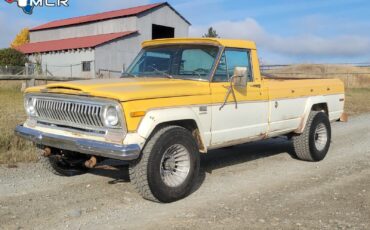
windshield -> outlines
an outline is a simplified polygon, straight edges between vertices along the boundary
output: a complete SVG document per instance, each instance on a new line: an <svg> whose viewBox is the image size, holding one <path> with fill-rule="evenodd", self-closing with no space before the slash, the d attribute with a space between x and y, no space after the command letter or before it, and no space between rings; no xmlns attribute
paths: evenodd
<svg viewBox="0 0 370 230"><path fill-rule="evenodd" d="M144 49L133 62L124 76L141 77L161 77L183 79L190 79L209 80L209 76L212 70L219 51L219 48L215 46L205 45L183 45L181 46L177 45L175 46L167 46L148 48Z"/></svg>

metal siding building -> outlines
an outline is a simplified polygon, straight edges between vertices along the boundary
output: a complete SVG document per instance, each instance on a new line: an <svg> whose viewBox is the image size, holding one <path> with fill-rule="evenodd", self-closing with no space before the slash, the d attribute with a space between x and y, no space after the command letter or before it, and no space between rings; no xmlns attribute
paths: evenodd
<svg viewBox="0 0 370 230"><path fill-rule="evenodd" d="M128 66L140 50L142 41L158 38L173 37L187 37L190 23L167 3L157 3L148 5L91 15L55 21L30 29L30 43L20 47L19 50L24 53L28 54L31 62L41 63L43 72L53 76L80 77L92 78L97 76L102 78L105 72L101 70L108 70L115 71L116 75L124 68Z"/></svg>

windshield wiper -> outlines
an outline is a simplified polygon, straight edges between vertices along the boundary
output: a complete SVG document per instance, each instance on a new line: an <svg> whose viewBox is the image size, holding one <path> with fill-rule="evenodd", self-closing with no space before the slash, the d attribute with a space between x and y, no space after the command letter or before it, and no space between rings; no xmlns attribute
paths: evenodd
<svg viewBox="0 0 370 230"><path fill-rule="evenodd" d="M173 79L174 77L173 76L169 74L164 71L159 70L152 66L148 66L151 68L155 71L157 71L155 72L163 75L167 77L168 78Z"/></svg>
<svg viewBox="0 0 370 230"><path fill-rule="evenodd" d="M135 75L128 72L125 72L121 74L121 78L126 77L132 77L136 78L139 77Z"/></svg>

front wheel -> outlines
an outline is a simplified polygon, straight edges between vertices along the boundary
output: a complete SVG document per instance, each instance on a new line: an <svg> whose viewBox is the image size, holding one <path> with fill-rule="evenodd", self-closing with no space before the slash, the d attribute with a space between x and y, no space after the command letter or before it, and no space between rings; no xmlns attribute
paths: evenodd
<svg viewBox="0 0 370 230"><path fill-rule="evenodd" d="M328 117L325 113L316 111L311 111L305 128L302 134L298 136L292 136L293 144L296 155L299 159L307 161L319 161L323 160L326 156L330 146L331 140L331 126Z"/></svg>
<svg viewBox="0 0 370 230"><path fill-rule="evenodd" d="M197 145L192 135L187 129L176 126L169 126L158 130L151 138L143 150L141 159L130 165L130 178L137 191L146 199L154 201L167 203L179 200L187 196L191 191L199 174L200 162L200 158Z"/></svg>

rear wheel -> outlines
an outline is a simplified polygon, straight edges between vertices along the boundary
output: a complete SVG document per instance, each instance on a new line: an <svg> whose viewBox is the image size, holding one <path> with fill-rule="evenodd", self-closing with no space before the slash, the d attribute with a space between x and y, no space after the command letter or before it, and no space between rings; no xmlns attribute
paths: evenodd
<svg viewBox="0 0 370 230"><path fill-rule="evenodd" d="M84 161L88 160L88 156L87 156L80 154L67 153L67 154L56 155L52 155L48 157L41 157L40 162L46 169L56 175L61 176L66 176L68 177L80 175L86 173L88 169L84 166Z"/></svg>
<svg viewBox="0 0 370 230"><path fill-rule="evenodd" d="M325 113L316 111L311 111L305 129L301 135L292 137L295 152L297 157L302 160L309 161L319 161L323 160L326 156L330 146L331 140L331 126L328 117Z"/></svg>
<svg viewBox="0 0 370 230"><path fill-rule="evenodd" d="M157 131L148 142L143 151L141 159L130 165L130 178L137 191L146 199L159 202L169 203L186 197L191 191L194 185L199 172L200 158L197 145L193 137L189 131L184 128L176 126L168 126Z"/></svg>

